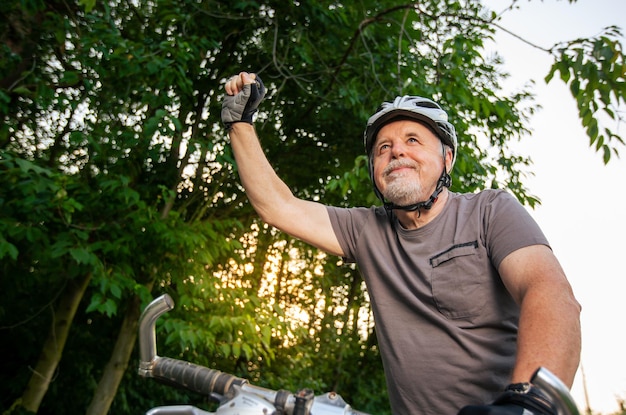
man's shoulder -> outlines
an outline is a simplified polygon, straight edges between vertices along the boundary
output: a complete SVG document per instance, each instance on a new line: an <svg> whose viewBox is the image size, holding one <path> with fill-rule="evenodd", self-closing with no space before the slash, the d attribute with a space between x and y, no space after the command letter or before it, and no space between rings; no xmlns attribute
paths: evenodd
<svg viewBox="0 0 626 415"><path fill-rule="evenodd" d="M383 216L387 214L386 209L382 206L373 206L367 207L346 207L330 206L326 206L327 210L336 214L345 215L372 216Z"/></svg>
<svg viewBox="0 0 626 415"><path fill-rule="evenodd" d="M383 207L378 206L364 207L348 207L326 206L331 222L335 224L340 223L350 223L354 225L360 225L371 220L371 219L385 215L385 211Z"/></svg>
<svg viewBox="0 0 626 415"><path fill-rule="evenodd" d="M450 192L451 200L455 200L461 203L487 203L492 202L496 200L505 200L516 199L508 191L501 189L486 189L473 193L460 193Z"/></svg>

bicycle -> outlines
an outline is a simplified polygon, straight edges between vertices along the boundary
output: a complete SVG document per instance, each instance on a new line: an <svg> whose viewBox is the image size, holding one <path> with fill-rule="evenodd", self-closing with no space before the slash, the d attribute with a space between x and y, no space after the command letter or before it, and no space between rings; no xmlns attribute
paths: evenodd
<svg viewBox="0 0 626 415"><path fill-rule="evenodd" d="M142 312L139 322L139 345L140 361L138 371L140 376L154 379L168 385L175 385L211 397L219 402L219 406L215 412L209 412L190 405L173 405L156 407L149 410L145 415L370 415L353 409L338 393L330 392L316 396L312 390L305 388L294 393L286 390L272 390L250 384L247 380L236 376L181 360L158 356L156 349L156 321L161 315L174 308L174 303L170 295L164 294L151 302ZM558 415L581 415L567 387L553 374L545 368L538 368L531 381L547 395L556 406Z"/></svg>

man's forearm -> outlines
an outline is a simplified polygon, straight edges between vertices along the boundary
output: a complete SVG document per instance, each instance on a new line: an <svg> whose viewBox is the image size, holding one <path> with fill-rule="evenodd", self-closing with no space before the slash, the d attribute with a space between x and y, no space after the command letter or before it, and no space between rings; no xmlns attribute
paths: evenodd
<svg viewBox="0 0 626 415"><path fill-rule="evenodd" d="M229 133L241 182L251 203L262 219L268 223L272 223L276 208L283 201L294 196L286 185L277 175L264 154L255 130L253 126L247 123L234 123Z"/></svg>
<svg viewBox="0 0 626 415"><path fill-rule="evenodd" d="M570 292L566 291L547 299L545 292L534 297L530 293L525 299L522 306L518 338L518 354L515 368L512 377L512 383L527 382L540 366L545 367L562 380L567 386L571 388L579 364L581 347L580 306Z"/></svg>

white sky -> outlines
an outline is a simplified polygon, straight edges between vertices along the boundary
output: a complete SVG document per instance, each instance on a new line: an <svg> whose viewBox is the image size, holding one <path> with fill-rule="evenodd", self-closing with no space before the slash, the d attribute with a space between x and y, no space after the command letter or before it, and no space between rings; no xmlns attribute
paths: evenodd
<svg viewBox="0 0 626 415"><path fill-rule="evenodd" d="M497 35L495 49L505 58L505 67L513 77L507 87L518 87L531 78L537 82L534 90L543 109L531 119L532 136L524 138L519 146L519 153L532 156L535 176L525 182L531 193L542 199L542 206L531 212L546 234L570 281L583 308L582 319L583 341L582 364L586 378L588 402L594 413L613 413L618 411L617 398L626 399L626 316L623 309L626 298L626 272L623 264L626 254L626 149L622 148L622 159L613 158L607 166L603 164L601 156L592 148L578 118L575 103L566 86L558 79L553 79L547 87L543 80L553 62L549 56L500 31ZM580 0L571 6L568 1L519 1L520 10L509 12L501 25L538 45L548 48L556 42L597 35L605 26L616 25L626 31L626 0ZM587 404L584 391L582 371L579 369L572 392L582 412ZM485 5L498 12L508 5L510 1L486 0ZM620 125L619 133L626 138L626 125Z"/></svg>

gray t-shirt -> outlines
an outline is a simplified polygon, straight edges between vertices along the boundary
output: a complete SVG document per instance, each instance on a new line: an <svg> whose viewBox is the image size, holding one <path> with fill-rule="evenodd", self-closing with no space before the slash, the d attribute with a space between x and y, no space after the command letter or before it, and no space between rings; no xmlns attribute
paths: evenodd
<svg viewBox="0 0 626 415"><path fill-rule="evenodd" d="M513 251L527 246L548 243L540 228L518 201L508 193L498 190L487 190L477 194L458 194L450 192L444 210L432 221L420 229L409 230L402 228L395 217L390 218L382 207L344 209L328 206L331 222L347 260L357 263L368 288L376 323L376 332L384 365L392 411L398 415L454 415L465 405L490 403L509 382L515 358L519 308L503 285L497 270L502 260Z"/></svg>

